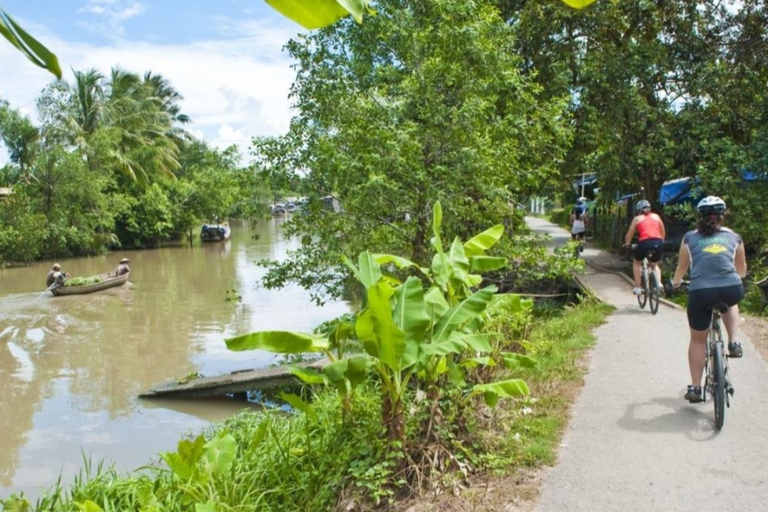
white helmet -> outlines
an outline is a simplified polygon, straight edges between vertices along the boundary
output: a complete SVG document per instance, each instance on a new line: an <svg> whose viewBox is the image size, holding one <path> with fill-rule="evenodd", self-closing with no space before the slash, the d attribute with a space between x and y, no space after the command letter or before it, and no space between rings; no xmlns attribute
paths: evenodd
<svg viewBox="0 0 768 512"><path fill-rule="evenodd" d="M703 199L698 203L697 208L697 212L702 215L715 213L716 214L722 214L726 208L726 204L724 200L719 197L715 196L708 196Z"/></svg>

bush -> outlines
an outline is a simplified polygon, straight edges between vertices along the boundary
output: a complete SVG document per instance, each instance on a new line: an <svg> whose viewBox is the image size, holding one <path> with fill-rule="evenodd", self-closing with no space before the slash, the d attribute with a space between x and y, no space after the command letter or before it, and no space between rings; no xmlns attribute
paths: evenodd
<svg viewBox="0 0 768 512"><path fill-rule="evenodd" d="M549 217L550 221L557 225L565 227L570 229L569 223L570 217L570 213L572 208L558 208L550 211Z"/></svg>

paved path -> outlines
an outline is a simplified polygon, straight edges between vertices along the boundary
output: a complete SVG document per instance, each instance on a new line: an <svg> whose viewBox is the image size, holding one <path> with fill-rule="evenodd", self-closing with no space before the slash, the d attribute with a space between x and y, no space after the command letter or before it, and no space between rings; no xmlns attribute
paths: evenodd
<svg viewBox="0 0 768 512"><path fill-rule="evenodd" d="M704 510L755 511L768 509L768 368L746 336L741 336L746 357L730 361L735 393L723 430L718 433L713 428L713 404L692 405L682 398L689 379L687 361L687 324L684 311L661 305L657 316L639 308L628 283L615 275L599 273L589 268L584 278L601 299L617 307L606 323L596 330L597 344L593 350L583 390L573 407L571 420L559 452L559 464L546 473L536 511L700 511ZM549 232L559 244L568 239L568 233L546 221L529 217L529 224L536 232ZM608 256L588 247L584 253L586 259Z"/></svg>

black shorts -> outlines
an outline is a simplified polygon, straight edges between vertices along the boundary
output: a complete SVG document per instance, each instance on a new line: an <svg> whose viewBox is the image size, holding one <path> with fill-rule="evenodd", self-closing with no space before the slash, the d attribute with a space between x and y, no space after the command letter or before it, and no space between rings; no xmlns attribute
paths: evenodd
<svg viewBox="0 0 768 512"><path fill-rule="evenodd" d="M653 238L655 239L647 239L639 242L634 252L634 259L637 261L642 261L646 256L651 263L658 263L661 259L663 248L663 239Z"/></svg>
<svg viewBox="0 0 768 512"><path fill-rule="evenodd" d="M571 234L572 238L572 240L584 240L585 236L585 231L583 232L577 233L573 233Z"/></svg>
<svg viewBox="0 0 768 512"><path fill-rule="evenodd" d="M744 297L744 290L742 284L732 286L715 288L708 288L690 291L688 297L687 314L689 326L693 329L699 331L703 331L708 330L711 320L712 308L719 302L725 303L730 307L739 303Z"/></svg>

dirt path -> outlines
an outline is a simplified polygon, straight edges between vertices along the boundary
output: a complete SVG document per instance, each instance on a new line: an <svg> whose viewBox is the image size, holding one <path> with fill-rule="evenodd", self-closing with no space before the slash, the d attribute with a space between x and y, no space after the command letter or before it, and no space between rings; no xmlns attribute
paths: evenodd
<svg viewBox="0 0 768 512"><path fill-rule="evenodd" d="M542 490L534 509L542 511L586 510L593 511L641 511L760 510L768 503L768 368L746 335L741 336L746 357L730 362L735 394L722 432L713 430L713 404L692 405L682 398L689 379L687 361L687 323L684 311L662 305L656 317L639 308L628 283L616 275L599 273L591 269L583 278L602 300L615 306L616 310L596 332L597 344L592 354L584 389L572 408L572 418L559 452L559 464L544 474ZM555 237L553 244L562 244L568 233L546 221L532 218L528 222L536 232L547 232ZM609 257L601 251L588 248L583 255L587 260Z"/></svg>

